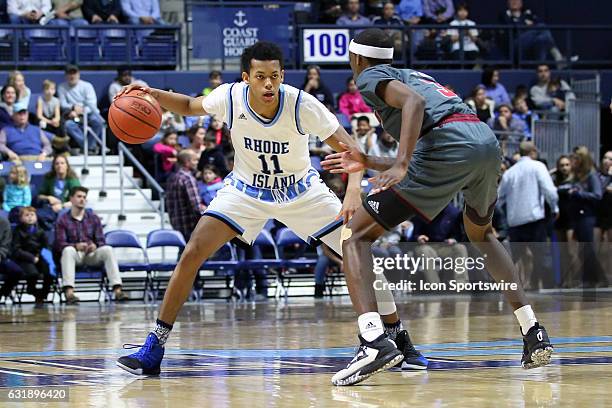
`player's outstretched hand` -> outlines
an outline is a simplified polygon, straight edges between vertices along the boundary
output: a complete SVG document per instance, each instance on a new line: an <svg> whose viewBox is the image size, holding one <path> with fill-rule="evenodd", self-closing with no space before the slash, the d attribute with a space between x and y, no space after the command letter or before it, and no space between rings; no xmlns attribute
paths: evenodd
<svg viewBox="0 0 612 408"><path fill-rule="evenodd" d="M373 189L371 190L371 194L375 194L385 190L398 183L406 176L406 170L394 165L386 171L380 173L375 176L368 179L373 185Z"/></svg>
<svg viewBox="0 0 612 408"><path fill-rule="evenodd" d="M347 224L350 219L362 204L360 190L354 193L347 191L343 201L341 211L336 219L343 218L343 224Z"/></svg>
<svg viewBox="0 0 612 408"><path fill-rule="evenodd" d="M340 173L352 173L362 171L365 169L366 156L357 148L351 147L341 142L340 143L341 146L346 149L345 151L331 154L326 156L324 161L321 162L322 168L335 174Z"/></svg>
<svg viewBox="0 0 612 408"><path fill-rule="evenodd" d="M112 99L115 100L124 94L125 94L133 90L138 90L151 94L151 88L144 86L136 84L132 84L130 85L125 86L115 95L116 96Z"/></svg>

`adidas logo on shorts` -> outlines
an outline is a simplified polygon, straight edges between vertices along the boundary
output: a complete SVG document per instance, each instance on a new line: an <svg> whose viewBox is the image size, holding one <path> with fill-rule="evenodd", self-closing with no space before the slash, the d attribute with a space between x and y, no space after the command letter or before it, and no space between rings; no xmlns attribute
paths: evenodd
<svg viewBox="0 0 612 408"><path fill-rule="evenodd" d="M368 322L368 323L365 328L366 330L368 329L375 328L375 326L372 322Z"/></svg>
<svg viewBox="0 0 612 408"><path fill-rule="evenodd" d="M369 206L373 209L376 214L380 213L379 212L379 202L370 200L371 201L368 201Z"/></svg>
<svg viewBox="0 0 612 408"><path fill-rule="evenodd" d="M241 113L238 118L238 119L243 120L247 120L247 119L244 113Z"/></svg>

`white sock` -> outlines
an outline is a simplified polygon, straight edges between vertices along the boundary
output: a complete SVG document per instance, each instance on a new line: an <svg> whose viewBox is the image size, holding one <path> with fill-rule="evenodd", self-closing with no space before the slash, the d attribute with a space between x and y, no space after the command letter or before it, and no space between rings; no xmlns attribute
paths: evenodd
<svg viewBox="0 0 612 408"><path fill-rule="evenodd" d="M528 332L530 328L534 326L537 321L536 317L530 305L526 305L521 307L514 311L514 313L520 324L521 330L524 335Z"/></svg>
<svg viewBox="0 0 612 408"><path fill-rule="evenodd" d="M384 333L383 324L379 313L375 312L369 312L363 314L358 317L358 323L361 336L367 341L370 342L372 341Z"/></svg>

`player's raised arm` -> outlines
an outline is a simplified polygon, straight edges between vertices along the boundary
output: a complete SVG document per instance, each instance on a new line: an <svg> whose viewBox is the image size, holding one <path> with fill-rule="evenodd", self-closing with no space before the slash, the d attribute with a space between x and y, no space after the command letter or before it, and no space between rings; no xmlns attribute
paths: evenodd
<svg viewBox="0 0 612 408"><path fill-rule="evenodd" d="M161 107L172 112L185 116L200 116L208 114L203 107L204 96L200 96L195 98L187 95L162 90L139 85L128 85L120 90L115 97L115 99L133 90L140 90L149 94L157 100Z"/></svg>

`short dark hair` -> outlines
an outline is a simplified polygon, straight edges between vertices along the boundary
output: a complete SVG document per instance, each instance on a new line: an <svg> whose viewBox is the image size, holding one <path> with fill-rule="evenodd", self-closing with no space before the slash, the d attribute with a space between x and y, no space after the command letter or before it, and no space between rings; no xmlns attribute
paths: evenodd
<svg viewBox="0 0 612 408"><path fill-rule="evenodd" d="M282 51L280 47L273 43L264 41L260 41L244 50L241 57L241 68L242 72L250 73L251 63L252 59L263 61L267 61L278 60L281 68L284 69L284 64Z"/></svg>
<svg viewBox="0 0 612 408"><path fill-rule="evenodd" d="M355 42L359 44L382 48L393 48L394 46L393 40L381 29L375 28L372 28L361 31L355 38ZM378 59L361 56L361 57L366 59L370 65L375 65L388 64L392 63L392 59Z"/></svg>
<svg viewBox="0 0 612 408"><path fill-rule="evenodd" d="M209 75L209 79L220 77L222 76L222 74L221 72L217 70L212 70Z"/></svg>
<svg viewBox="0 0 612 408"><path fill-rule="evenodd" d="M202 169L202 173L204 173L204 171L209 170L213 172L218 176L220 175L220 173L216 166L215 166L211 164L206 164Z"/></svg>
<svg viewBox="0 0 612 408"><path fill-rule="evenodd" d="M86 194L87 196L89 189L83 186L76 186L71 188L69 196L72 197L78 192L82 192Z"/></svg>
<svg viewBox="0 0 612 408"><path fill-rule="evenodd" d="M216 144L216 130L212 129L209 129L206 133L204 138L204 142L212 142Z"/></svg>
<svg viewBox="0 0 612 408"><path fill-rule="evenodd" d="M458 9L463 9L469 12L469 10L468 6L466 2L459 2L455 8L456 11L460 10Z"/></svg>
<svg viewBox="0 0 612 408"><path fill-rule="evenodd" d="M349 76L346 80L346 85L348 86L351 82L355 80L353 76Z"/></svg>
<svg viewBox="0 0 612 408"><path fill-rule="evenodd" d="M364 121L368 123L369 126L370 122L370 121L368 117L366 116L360 116L358 117L357 118L357 122L359 122Z"/></svg>

